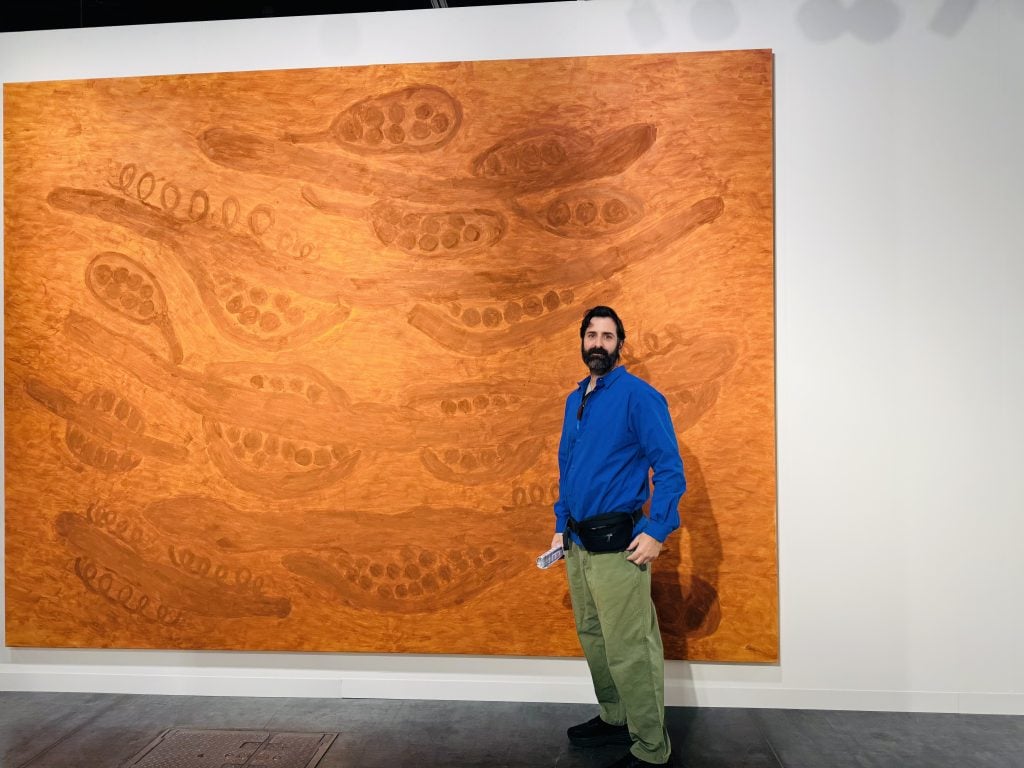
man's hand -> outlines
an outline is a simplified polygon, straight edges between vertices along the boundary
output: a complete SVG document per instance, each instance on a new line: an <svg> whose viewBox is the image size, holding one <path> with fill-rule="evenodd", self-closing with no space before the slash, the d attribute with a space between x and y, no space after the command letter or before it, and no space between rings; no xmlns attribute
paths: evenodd
<svg viewBox="0 0 1024 768"><path fill-rule="evenodd" d="M555 533L552 539L551 544L551 548L563 546L563 533Z"/></svg>
<svg viewBox="0 0 1024 768"><path fill-rule="evenodd" d="M635 537L627 548L632 554L626 559L639 566L649 563L656 559L660 554L663 544L646 533L640 533Z"/></svg>

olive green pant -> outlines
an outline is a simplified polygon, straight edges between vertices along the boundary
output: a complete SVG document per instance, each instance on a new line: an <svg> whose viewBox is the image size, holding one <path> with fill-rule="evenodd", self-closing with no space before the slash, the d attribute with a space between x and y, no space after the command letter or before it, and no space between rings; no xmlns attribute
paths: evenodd
<svg viewBox="0 0 1024 768"><path fill-rule="evenodd" d="M655 609L651 597L651 567L640 568L626 559L630 553L591 553L574 545L566 553L568 579L577 633L589 666L602 717L605 722L618 725L626 723L633 741L631 752L640 759L655 764L666 763L672 750L665 727L664 700L664 653Z"/></svg>

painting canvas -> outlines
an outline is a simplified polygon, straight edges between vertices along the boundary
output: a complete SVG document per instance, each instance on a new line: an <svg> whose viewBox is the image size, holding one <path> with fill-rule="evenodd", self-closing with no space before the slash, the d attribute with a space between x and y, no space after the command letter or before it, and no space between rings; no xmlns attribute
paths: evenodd
<svg viewBox="0 0 1024 768"><path fill-rule="evenodd" d="M562 565L540 571L533 561L551 540L557 485L556 450L565 396L584 375L577 331L586 308L613 305L627 324L623 363L667 395L690 485L680 507L683 524L654 568L654 589L668 658L770 662L778 657L774 426L772 60L768 51L397 65L11 84L4 87L6 642L12 646L437 653L578 656Z"/></svg>

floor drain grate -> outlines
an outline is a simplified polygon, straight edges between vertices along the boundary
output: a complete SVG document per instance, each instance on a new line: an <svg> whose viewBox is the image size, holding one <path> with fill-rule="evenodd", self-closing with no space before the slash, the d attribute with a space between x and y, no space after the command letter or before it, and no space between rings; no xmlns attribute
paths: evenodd
<svg viewBox="0 0 1024 768"><path fill-rule="evenodd" d="M236 768L241 767L314 768L335 740L337 733L307 733L237 730L219 730L172 728L164 732L144 748L125 768Z"/></svg>

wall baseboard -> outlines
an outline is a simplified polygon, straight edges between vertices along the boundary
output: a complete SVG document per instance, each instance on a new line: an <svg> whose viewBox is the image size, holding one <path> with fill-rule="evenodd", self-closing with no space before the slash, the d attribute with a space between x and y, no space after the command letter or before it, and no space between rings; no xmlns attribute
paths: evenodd
<svg viewBox="0 0 1024 768"><path fill-rule="evenodd" d="M548 676L503 676L353 672L318 672L285 670L136 667L99 668L84 665L0 664L0 691L266 697L415 699L573 703L595 702L588 678ZM1001 715L1024 715L1024 693L832 690L669 682L666 688L666 705L676 706L920 712Z"/></svg>

